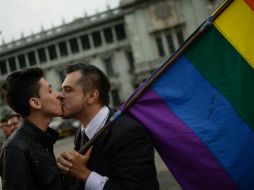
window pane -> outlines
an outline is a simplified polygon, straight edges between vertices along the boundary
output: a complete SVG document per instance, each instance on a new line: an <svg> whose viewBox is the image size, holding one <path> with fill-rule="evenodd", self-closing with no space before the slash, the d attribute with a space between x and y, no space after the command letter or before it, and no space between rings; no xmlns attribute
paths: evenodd
<svg viewBox="0 0 254 190"><path fill-rule="evenodd" d="M125 31L124 24L118 24L120 25L116 25L115 28L117 40L122 40L126 39L126 35Z"/></svg>
<svg viewBox="0 0 254 190"><path fill-rule="evenodd" d="M133 54L131 51L127 51L129 52L126 52L127 59L129 64L130 71L134 71L135 69L134 61Z"/></svg>
<svg viewBox="0 0 254 190"><path fill-rule="evenodd" d="M104 58L105 69L106 67L106 72L108 76L113 76L114 74L113 66L112 63L112 59L110 58L106 58L105 60Z"/></svg>
<svg viewBox="0 0 254 190"><path fill-rule="evenodd" d="M78 43L76 38L71 39L69 40L71 49L72 54L73 53L78 53L79 51Z"/></svg>
<svg viewBox="0 0 254 190"><path fill-rule="evenodd" d="M68 54L67 45L65 41L61 42L59 44L60 55L63 56L67 56Z"/></svg>
<svg viewBox="0 0 254 190"><path fill-rule="evenodd" d="M9 59L8 58L10 70L12 73L12 71L16 71L17 70L15 58L14 57Z"/></svg>
<svg viewBox="0 0 254 190"><path fill-rule="evenodd" d="M105 38L106 43L112 43L113 41L113 36L112 29L110 28L105 28L103 31Z"/></svg>
<svg viewBox="0 0 254 190"><path fill-rule="evenodd" d="M173 39L172 34L167 34L166 37L168 45L169 50L170 52L168 53L173 53L175 51L175 47Z"/></svg>
<svg viewBox="0 0 254 190"><path fill-rule="evenodd" d="M101 37L100 32L96 31L98 32L93 32L92 35L93 40L95 48L96 47L101 46L102 42L102 41Z"/></svg>
<svg viewBox="0 0 254 190"><path fill-rule="evenodd" d="M165 54L162 41L161 37L157 36L159 37L156 37L156 41L159 53L160 56L164 56Z"/></svg>
<svg viewBox="0 0 254 190"><path fill-rule="evenodd" d="M48 51L50 59L51 60L53 60L57 58L57 55L55 45L51 45L49 46L48 47Z"/></svg>
<svg viewBox="0 0 254 190"><path fill-rule="evenodd" d="M0 72L2 75L7 73L7 69L6 62L5 60L1 60L0 63Z"/></svg>
<svg viewBox="0 0 254 190"><path fill-rule="evenodd" d="M88 35L83 35L80 37L83 50L86 50L91 48L91 47Z"/></svg>
<svg viewBox="0 0 254 190"><path fill-rule="evenodd" d="M47 61L45 49L44 48L40 48L39 50L38 48L38 54L40 63L45 63Z"/></svg>
<svg viewBox="0 0 254 190"><path fill-rule="evenodd" d="M30 66L36 65L36 61L35 54L34 52L29 52L28 54L28 58Z"/></svg>
<svg viewBox="0 0 254 190"><path fill-rule="evenodd" d="M179 45L182 45L184 43L184 39L183 32L181 31L177 31L176 35L177 33L177 37Z"/></svg>
<svg viewBox="0 0 254 190"><path fill-rule="evenodd" d="M18 56L19 65L20 69L25 68L26 67L26 63L25 56L23 54Z"/></svg>

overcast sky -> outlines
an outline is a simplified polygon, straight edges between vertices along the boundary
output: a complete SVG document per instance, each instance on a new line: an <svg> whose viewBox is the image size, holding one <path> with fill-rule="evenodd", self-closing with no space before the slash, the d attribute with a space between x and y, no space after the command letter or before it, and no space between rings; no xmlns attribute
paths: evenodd
<svg viewBox="0 0 254 190"><path fill-rule="evenodd" d="M52 25L57 26L61 25L63 18L67 22L69 22L76 18L84 16L85 11L89 15L95 14L96 11L101 12L105 10L108 4L112 8L119 6L119 0L0 0L0 45L3 38L7 42L14 38L15 39L20 38L22 31L26 37L28 35L33 31L34 33L39 32L42 25L46 29L51 28Z"/></svg>

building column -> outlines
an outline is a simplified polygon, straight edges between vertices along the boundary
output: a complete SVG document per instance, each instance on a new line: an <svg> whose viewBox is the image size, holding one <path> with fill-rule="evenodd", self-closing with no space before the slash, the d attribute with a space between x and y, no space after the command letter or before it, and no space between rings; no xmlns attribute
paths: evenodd
<svg viewBox="0 0 254 190"><path fill-rule="evenodd" d="M61 56L60 51L58 43L56 43L55 46L57 58L58 60Z"/></svg>
<svg viewBox="0 0 254 190"><path fill-rule="evenodd" d="M10 68L9 61L7 57L6 62L7 74L9 75L11 73Z"/></svg>
<svg viewBox="0 0 254 190"><path fill-rule="evenodd" d="M89 44L90 42L91 49L94 49L94 45L93 40L91 32L89 35L88 33Z"/></svg>
<svg viewBox="0 0 254 190"><path fill-rule="evenodd" d="M100 30L100 34L102 41L102 46L105 46L106 44L105 36L103 30Z"/></svg>
<svg viewBox="0 0 254 190"><path fill-rule="evenodd" d="M71 56L72 53L69 40L66 40L66 44L68 55L69 56Z"/></svg>
<svg viewBox="0 0 254 190"><path fill-rule="evenodd" d="M47 60L46 63L49 63L50 62L50 58L49 53L47 45L45 48L46 60Z"/></svg>
<svg viewBox="0 0 254 190"><path fill-rule="evenodd" d="M115 28L116 27L113 27L111 28L113 37L113 42L116 43L117 41L116 33Z"/></svg>
<svg viewBox="0 0 254 190"><path fill-rule="evenodd" d="M83 51L82 45L80 37L75 38L77 39L78 49L79 49L79 53Z"/></svg>
<svg viewBox="0 0 254 190"><path fill-rule="evenodd" d="M39 54L38 56L38 51L35 50L34 52L35 56L36 65L39 66L40 65Z"/></svg>
<svg viewBox="0 0 254 190"><path fill-rule="evenodd" d="M17 70L20 70L18 57L16 55L15 57L15 62Z"/></svg>

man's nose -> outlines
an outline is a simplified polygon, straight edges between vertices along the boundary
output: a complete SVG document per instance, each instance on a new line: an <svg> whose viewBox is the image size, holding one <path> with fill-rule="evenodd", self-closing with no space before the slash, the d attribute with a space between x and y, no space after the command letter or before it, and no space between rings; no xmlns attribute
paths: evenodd
<svg viewBox="0 0 254 190"><path fill-rule="evenodd" d="M57 98L61 100L61 102L64 98L63 94L61 93L57 93Z"/></svg>

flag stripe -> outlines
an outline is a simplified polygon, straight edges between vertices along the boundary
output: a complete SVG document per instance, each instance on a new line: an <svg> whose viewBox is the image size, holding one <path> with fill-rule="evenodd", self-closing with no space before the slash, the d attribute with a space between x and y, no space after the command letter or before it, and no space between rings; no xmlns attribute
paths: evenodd
<svg viewBox="0 0 254 190"><path fill-rule="evenodd" d="M247 6L251 6L250 7L254 12L254 1L252 0L245 0L245 2L249 5Z"/></svg>
<svg viewBox="0 0 254 190"><path fill-rule="evenodd" d="M218 29L224 36L247 61L254 69L254 52L253 54L254 46L254 11L250 8L253 8L253 0L251 1L237 0L239 1L234 1L215 21L215 25Z"/></svg>
<svg viewBox="0 0 254 190"><path fill-rule="evenodd" d="M152 90L148 90L129 110L129 112L146 126L154 141L155 147L167 166L171 171L183 189L194 190L223 190L227 189L234 190L238 189L233 182L225 172L224 170L206 147L192 131L189 127L188 127L173 113L162 99Z"/></svg>
<svg viewBox="0 0 254 190"><path fill-rule="evenodd" d="M219 32L216 28L212 26L206 33L193 44L191 48L189 48L185 54L186 56L197 69L201 72L204 77L228 99L235 109L248 125L254 130L254 119L253 115L254 111L254 100L253 102L254 92L253 84L254 78L254 71L247 62L243 58Z"/></svg>
<svg viewBox="0 0 254 190"><path fill-rule="evenodd" d="M253 150L254 144L254 133L238 115L224 96L219 92L207 81L203 77L189 61L183 57L182 57L163 75L155 82L152 88L168 105L171 110L189 127L193 130L193 131L209 149L229 175L233 178L236 184L240 187L245 190L254 188L252 185L254 178L253 172L248 169L254 167L254 154ZM210 171L203 171L204 173ZM226 114L226 117L222 114Z"/></svg>

